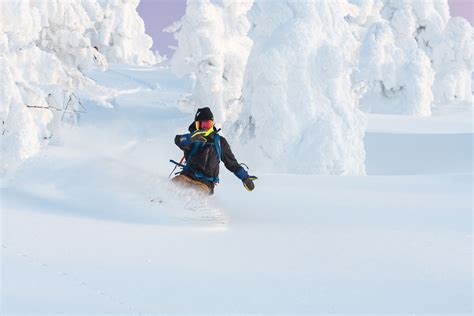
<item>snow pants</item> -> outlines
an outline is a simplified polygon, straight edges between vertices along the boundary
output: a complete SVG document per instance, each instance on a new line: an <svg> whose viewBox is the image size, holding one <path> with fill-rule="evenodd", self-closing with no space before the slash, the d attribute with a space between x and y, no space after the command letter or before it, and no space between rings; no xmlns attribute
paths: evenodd
<svg viewBox="0 0 474 316"><path fill-rule="evenodd" d="M205 184L201 182L195 180L185 175L180 174L173 178L171 181L176 184L182 187L186 188L193 189L206 195L210 195L212 194L212 190Z"/></svg>

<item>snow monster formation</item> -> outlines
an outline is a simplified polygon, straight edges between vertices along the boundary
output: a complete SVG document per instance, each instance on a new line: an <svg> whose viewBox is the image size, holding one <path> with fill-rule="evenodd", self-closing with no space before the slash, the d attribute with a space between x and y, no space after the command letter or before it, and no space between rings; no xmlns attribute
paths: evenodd
<svg viewBox="0 0 474 316"><path fill-rule="evenodd" d="M471 77L474 68L473 27L464 19L450 16L447 0L424 1L412 0L352 0L355 11L346 18L359 30L361 45L358 64L354 77L355 85L366 85L367 90L361 101L361 107L365 112L430 116L433 106L458 105L472 105Z"/></svg>
<svg viewBox="0 0 474 316"><path fill-rule="evenodd" d="M249 57L244 79L242 112L239 119L234 125L234 139L242 139L254 154L254 160L261 162L260 167L265 170L281 172L350 175L365 173L365 153L363 141L366 122L362 113L358 108L359 95L353 90L351 80L352 66L355 62L353 53L358 47L358 42L350 25L345 19L352 7L346 1L293 1L277 2L262 0L257 0L248 15L252 26L249 36L253 39L253 47Z"/></svg>
<svg viewBox="0 0 474 316"><path fill-rule="evenodd" d="M436 72L433 90L434 96L434 104L438 106L450 105L473 106L473 98L474 84L472 81L472 76L474 69L474 35L473 28L467 20L457 17L451 17L439 37L437 43L433 47L431 58L433 66Z"/></svg>
<svg viewBox="0 0 474 316"><path fill-rule="evenodd" d="M245 145L245 152L250 153L268 171L329 174L363 174L365 153L363 143L365 120L362 112L430 116L434 106L453 105L472 105L473 38L472 26L462 18L450 18L447 0L424 1L412 0L271 1L256 0L252 3L228 0L188 0L186 16L170 30L175 32L179 45L172 62L172 68L179 75L190 74L195 77L196 85L192 95L184 105L183 110L192 111L201 106L211 106L229 137Z"/></svg>
<svg viewBox="0 0 474 316"><path fill-rule="evenodd" d="M138 0L130 1L71 0L67 1L57 0L34 1L24 0L9 0L0 2L2 17L0 21L0 86L1 158L0 173L9 169L37 153L43 145L48 143L59 121L67 119L69 115L72 120L80 110L80 96L102 103L98 98L101 90L94 82L85 76L83 72L93 65L105 69L108 61L135 64L154 64L155 58L150 49L153 40L144 33L144 25L136 11Z"/></svg>
<svg viewBox="0 0 474 316"><path fill-rule="evenodd" d="M145 33L145 25L137 11L140 0L111 0L107 1L89 0L81 1L92 20L97 26L91 30L90 36L92 45L98 48L99 51L106 56L108 62L141 65L153 65L156 63L155 56L150 49L153 44L152 38Z"/></svg>
<svg viewBox="0 0 474 316"><path fill-rule="evenodd" d="M194 90L182 107L183 111L193 112L198 108L208 106L212 107L216 120L220 122L236 120L240 107L240 101L242 94L242 83L246 62L253 42L246 36L250 25L245 15L252 5L252 1L218 0L188 0L185 15L182 19L167 29L167 31L173 33L178 42L178 47L171 61L172 70L179 76L191 73L195 78L195 85Z"/></svg>

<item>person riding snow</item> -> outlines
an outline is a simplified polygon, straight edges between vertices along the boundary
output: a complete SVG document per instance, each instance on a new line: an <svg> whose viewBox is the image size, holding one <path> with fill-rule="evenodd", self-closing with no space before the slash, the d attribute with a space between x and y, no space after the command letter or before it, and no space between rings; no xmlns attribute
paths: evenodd
<svg viewBox="0 0 474 316"><path fill-rule="evenodd" d="M196 114L194 122L190 125L188 129L190 133L181 135L176 135L175 140L175 144L184 152L185 164L179 163L171 161L184 169L177 176L172 179L173 182L182 186L196 189L206 194L210 195L214 193L214 187L219 181L219 164L222 159L226 168L237 176L242 181L244 186L248 191L252 191L255 187L253 182L257 177L249 175L245 169L236 160L226 139L218 133L220 129L216 129L214 125L214 117L209 107L199 108Z"/></svg>

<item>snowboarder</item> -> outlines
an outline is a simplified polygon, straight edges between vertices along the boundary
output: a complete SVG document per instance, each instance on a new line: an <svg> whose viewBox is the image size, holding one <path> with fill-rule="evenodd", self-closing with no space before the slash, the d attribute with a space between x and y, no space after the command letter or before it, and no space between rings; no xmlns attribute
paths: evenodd
<svg viewBox="0 0 474 316"><path fill-rule="evenodd" d="M175 143L179 148L183 150L186 163L171 161L184 169L171 181L184 187L192 188L209 195L213 194L215 185L219 182L219 166L221 159L227 169L232 172L242 181L244 186L248 191L252 191L255 187L253 182L257 177L249 175L245 169L237 161L234 156L226 139L218 134L219 130L215 128L213 115L209 107L199 108L196 114L194 122L190 125L188 129L190 133L181 135L176 135L175 139Z"/></svg>

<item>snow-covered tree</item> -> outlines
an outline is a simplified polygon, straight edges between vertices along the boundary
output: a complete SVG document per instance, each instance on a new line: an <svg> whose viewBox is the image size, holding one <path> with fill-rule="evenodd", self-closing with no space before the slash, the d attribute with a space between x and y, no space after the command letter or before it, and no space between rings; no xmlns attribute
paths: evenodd
<svg viewBox="0 0 474 316"><path fill-rule="evenodd" d="M93 16L96 21L97 25L95 32L91 35L92 43L98 50L104 54L109 62L120 63L144 65L152 65L156 63L155 57L151 50L153 43L152 38L145 33L145 26L143 21L136 10L140 0L120 0L98 1L100 8L97 4L93 6L91 4L97 0L83 0L83 2L89 3L89 6L83 5L90 10L89 16ZM89 9L94 8L94 10Z"/></svg>
<svg viewBox="0 0 474 316"><path fill-rule="evenodd" d="M285 172L332 174L363 174L365 170L364 163L365 153L363 143L365 124L364 116L358 109L358 96L352 89L350 76L358 43L349 24L345 18L353 8L345 1L297 1L277 2L257 0L249 13L249 18L252 24L250 36L253 40L253 47L249 57L245 75L243 109L239 119L234 125L237 137L244 140L255 155L255 159L265 163L260 167Z"/></svg>
<svg viewBox="0 0 474 316"><path fill-rule="evenodd" d="M471 84L471 77L473 69L472 57L473 37L472 26L462 18L450 18L447 0L424 1L412 0L388 0L383 2L376 0L352 0L351 2L365 14L359 14L359 20L370 19L373 23L365 23L366 29L360 32L362 43L357 71L354 77L356 86L365 81L367 92L361 101L361 108L368 112L417 115L431 115L432 105L447 105L457 103L471 104L472 99ZM356 15L350 16L352 21L361 24ZM381 10L367 10L375 7Z"/></svg>
<svg viewBox="0 0 474 316"><path fill-rule="evenodd" d="M154 62L154 55L148 50L151 46L149 37L144 34L143 22L135 11L138 1L60 0L11 0L0 2L1 17L0 22L0 84L1 157L0 171L4 171L37 153L43 144L47 143L52 133L52 127L59 117L64 118L65 111L77 113L80 104L79 95L96 99L101 88L83 74L84 70L95 65L103 69L107 66L107 59L116 62L143 64ZM104 101L95 100L100 104Z"/></svg>
<svg viewBox="0 0 474 316"><path fill-rule="evenodd" d="M246 63L252 42L246 35L250 25L246 17L246 13L250 8L253 1L217 0L188 0L185 15L180 21L167 30L174 33L178 43L178 47L171 61L173 71L179 76L190 74L195 77L195 86L192 96L188 97L189 104L183 110L194 111L197 107L209 106L213 109L216 119L222 122L235 120L240 110L240 105L242 82Z"/></svg>
<svg viewBox="0 0 474 316"><path fill-rule="evenodd" d="M433 100L432 87L434 79L434 73L429 59L424 52L415 46L399 47L389 23L384 20L371 25L362 41L357 71L355 75L356 82L363 81L367 84L367 91L361 100L361 108L368 112L417 115L427 116L431 114L431 105Z"/></svg>
<svg viewBox="0 0 474 316"><path fill-rule="evenodd" d="M432 58L433 62L433 67L436 72L435 80L433 88L434 96L434 103L439 106L450 105L462 105L473 106L472 87L472 76L474 69L474 34L472 26L464 19L456 17L451 17L448 22L442 33L433 48Z"/></svg>
<svg viewBox="0 0 474 316"><path fill-rule="evenodd" d="M472 101L471 83L472 69L472 27L462 19L450 18L447 0L426 1L408 0L274 1L256 0L249 12L249 3L213 0L189 0L185 17L169 30L175 31L179 45L171 65L178 75L191 74L197 79L195 89L184 109L191 111L202 106L210 106L215 109L217 118L233 124L234 137L247 143L257 156L270 158L269 168L290 171L343 174L364 173L364 151L363 147L364 119L358 108L368 112L427 116L431 114L432 106L462 101L466 104ZM242 98L240 98L240 87L243 65L245 69ZM309 152L311 160L295 163L295 157L306 157ZM245 48L250 47L251 40L253 45L249 58ZM246 39L248 20L252 25Z"/></svg>

